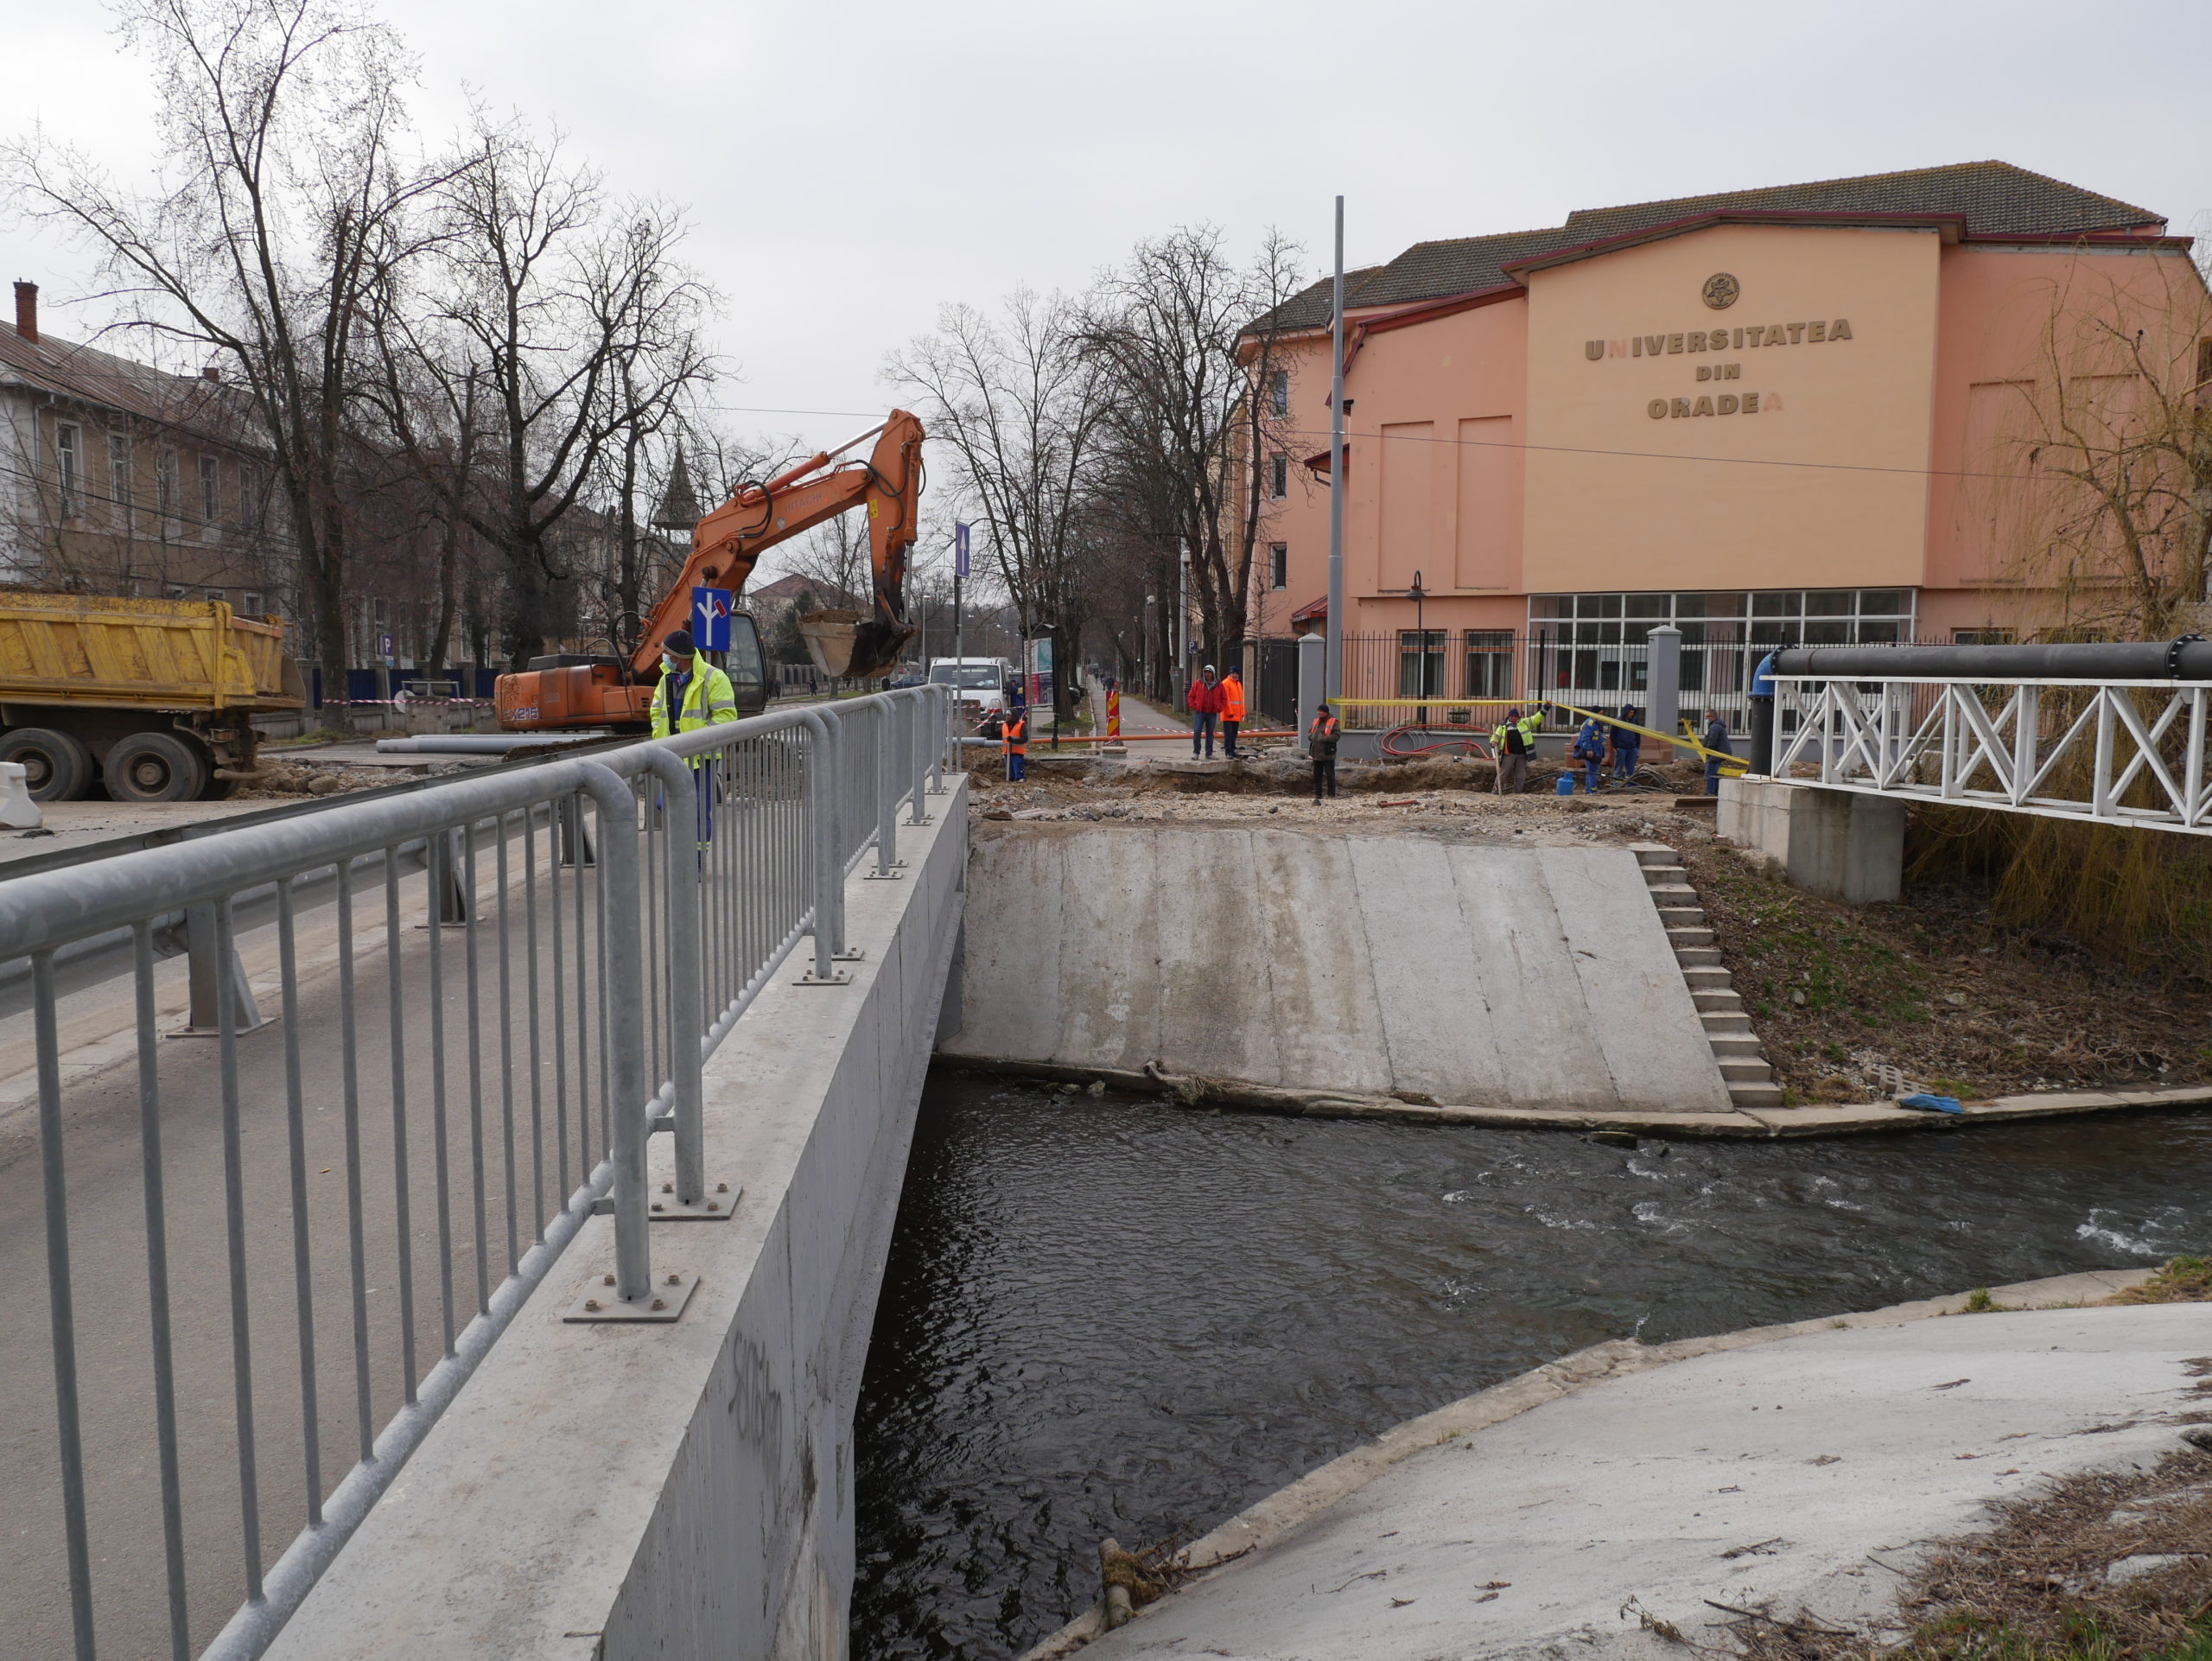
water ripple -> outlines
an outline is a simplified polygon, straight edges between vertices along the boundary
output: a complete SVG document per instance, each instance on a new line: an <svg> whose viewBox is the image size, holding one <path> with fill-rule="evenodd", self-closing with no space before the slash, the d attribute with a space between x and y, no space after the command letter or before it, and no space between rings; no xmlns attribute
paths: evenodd
<svg viewBox="0 0 2212 1661"><path fill-rule="evenodd" d="M2212 1115L2159 1116L1806 1143L1675 1143L1618 1150L1557 1134L1294 1121L1061 1097L957 1073L934 1078L925 1102L872 1344L855 1444L860 1565L854 1637L857 1659L1008 1657L1049 1632L1096 1596L1096 1543L1109 1534L1128 1544L1195 1533L1389 1426L1589 1343L1637 1332L1649 1342L1808 1317L2085 1268L2134 1266L2206 1242L2211 1218Z"/></svg>

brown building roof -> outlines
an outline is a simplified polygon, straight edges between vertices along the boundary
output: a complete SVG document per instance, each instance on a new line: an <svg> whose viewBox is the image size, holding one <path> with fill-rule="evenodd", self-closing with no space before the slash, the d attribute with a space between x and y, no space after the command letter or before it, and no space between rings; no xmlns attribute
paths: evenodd
<svg viewBox="0 0 2212 1661"><path fill-rule="evenodd" d="M82 344L61 340L41 329L36 341L26 340L13 325L0 321L0 386L19 386L86 405L114 410L154 423L186 429L232 448L251 448L243 438L250 412L238 390L205 378L180 376Z"/></svg>
<svg viewBox="0 0 2212 1661"><path fill-rule="evenodd" d="M1346 275L1347 309L1404 304L1484 291L1512 283L1503 266L1559 251L1719 211L1841 215L1945 214L1963 219L1967 237L2042 239L2164 229L2164 219L2152 211L1995 160L1805 183L1766 187L1617 207L1575 210L1557 227L1419 243L1386 264ZM1252 326L1300 329L1326 327L1330 317L1331 284L1323 278Z"/></svg>

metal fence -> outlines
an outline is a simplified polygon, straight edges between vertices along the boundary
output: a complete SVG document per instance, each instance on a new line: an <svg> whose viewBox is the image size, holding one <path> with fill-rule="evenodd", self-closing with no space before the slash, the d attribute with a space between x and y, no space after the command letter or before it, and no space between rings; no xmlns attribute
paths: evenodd
<svg viewBox="0 0 2212 1661"><path fill-rule="evenodd" d="M704 1169L701 1063L804 942L808 981L842 983L844 880L858 863L895 876L899 821L923 823L946 765L950 700L927 686L801 710L315 812L169 847L0 881L0 1040L35 1085L0 1099L0 1244L22 1295L44 1244L47 1321L27 1309L0 1357L0 1390L24 1428L43 1396L56 1432L0 1442L0 1481L17 1528L0 1569L14 1643L27 1655L252 1657L262 1651L590 1214L613 1212L618 1266L597 1312L610 1319L674 1319L690 1288L654 1276L649 1221L728 1217L741 1175ZM647 1137L672 1135L674 1180L647 1193ZM11 1107L36 1130L9 1140Z"/></svg>
<svg viewBox="0 0 2212 1661"><path fill-rule="evenodd" d="M1624 703L1648 710L1650 624L1537 626L1535 633L1433 629L1344 638L1342 691L1352 705L1354 728L1381 729L1400 724L1495 726L1507 709L1557 703L1615 714ZM1705 711L1718 712L1738 734L1751 729L1750 678L1758 661L1783 637L1781 627L1754 624L1749 642L1735 626L1684 624L1679 659L1679 712L1701 728ZM1568 627L1611 629L1611 639L1566 634ZM1580 717L1553 712L1548 724L1570 729Z"/></svg>

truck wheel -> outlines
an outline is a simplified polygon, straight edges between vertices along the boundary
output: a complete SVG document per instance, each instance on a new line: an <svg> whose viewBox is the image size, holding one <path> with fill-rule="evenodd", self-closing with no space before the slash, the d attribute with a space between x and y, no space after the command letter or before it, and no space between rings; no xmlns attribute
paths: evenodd
<svg viewBox="0 0 2212 1661"><path fill-rule="evenodd" d="M67 734L50 729L26 728L13 730L0 738L0 760L24 765L29 793L37 802L73 800L81 798L92 781L92 769L90 754L82 742Z"/></svg>
<svg viewBox="0 0 2212 1661"><path fill-rule="evenodd" d="M207 763L195 749L180 738L156 731L128 735L110 748L104 761L103 779L110 795L119 801L149 803L188 801L198 798L210 776Z"/></svg>

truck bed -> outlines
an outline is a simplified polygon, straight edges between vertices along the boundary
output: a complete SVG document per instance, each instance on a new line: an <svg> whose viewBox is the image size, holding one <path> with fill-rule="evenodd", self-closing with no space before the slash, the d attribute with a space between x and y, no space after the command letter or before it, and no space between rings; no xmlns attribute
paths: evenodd
<svg viewBox="0 0 2212 1661"><path fill-rule="evenodd" d="M296 665L283 652L283 625L238 618L222 602L0 592L0 703L30 705L92 705L175 710L288 711L305 707L304 688Z"/></svg>

